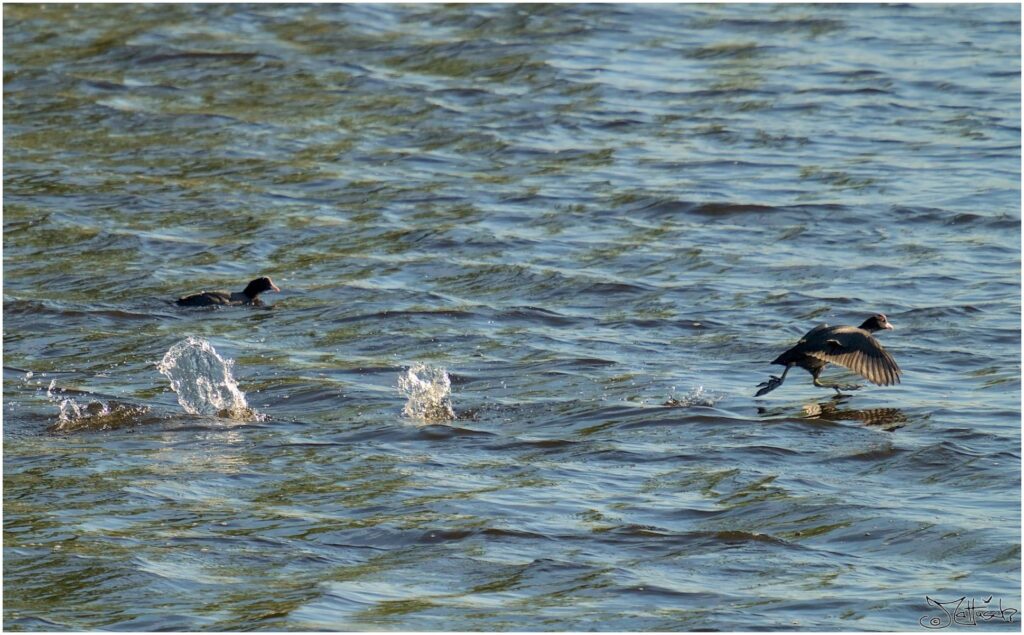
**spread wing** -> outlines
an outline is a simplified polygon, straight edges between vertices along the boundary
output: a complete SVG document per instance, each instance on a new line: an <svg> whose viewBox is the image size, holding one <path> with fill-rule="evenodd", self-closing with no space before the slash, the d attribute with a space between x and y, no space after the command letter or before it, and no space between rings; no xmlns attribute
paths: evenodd
<svg viewBox="0 0 1024 635"><path fill-rule="evenodd" d="M847 328L831 333L826 340L812 350L806 351L806 355L847 368L876 384L886 386L900 383L901 371L891 354L885 350L876 338L866 331L855 328Z"/></svg>

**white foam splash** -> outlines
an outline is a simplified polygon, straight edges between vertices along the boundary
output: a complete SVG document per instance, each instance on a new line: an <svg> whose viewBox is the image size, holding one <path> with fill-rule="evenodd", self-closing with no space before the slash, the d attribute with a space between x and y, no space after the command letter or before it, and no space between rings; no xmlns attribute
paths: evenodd
<svg viewBox="0 0 1024 635"><path fill-rule="evenodd" d="M675 407L691 407L695 406L706 407L712 407L724 398L724 395L706 391L701 384L685 394L680 396L672 395L664 405Z"/></svg>
<svg viewBox="0 0 1024 635"><path fill-rule="evenodd" d="M177 395L178 402L187 413L197 415L213 415L242 420L261 419L261 415L248 406L244 393L239 389L231 371L234 361L223 359L206 339L190 336L169 349L157 365L157 369L170 380L171 387Z"/></svg>
<svg viewBox="0 0 1024 635"><path fill-rule="evenodd" d="M97 430L108 429L135 422L149 411L149 407L114 402L108 403L101 400L91 400L86 403L80 403L72 397L61 395L61 389L57 387L56 380L52 379L47 389L47 398L58 405L59 411L58 420L51 426L51 430L65 432L87 428Z"/></svg>
<svg viewBox="0 0 1024 635"><path fill-rule="evenodd" d="M47 398L52 402L58 404L59 410L59 415L56 427L61 428L67 427L76 421L83 418L83 407L76 402L73 398L60 396L57 391L56 379L52 379L47 389ZM105 403L102 408L106 408Z"/></svg>
<svg viewBox="0 0 1024 635"><path fill-rule="evenodd" d="M408 398L403 410L403 415L414 420L429 423L449 421L455 418L450 398L451 388L450 378L444 368L431 367L421 363L417 363L399 376L398 384L399 392Z"/></svg>

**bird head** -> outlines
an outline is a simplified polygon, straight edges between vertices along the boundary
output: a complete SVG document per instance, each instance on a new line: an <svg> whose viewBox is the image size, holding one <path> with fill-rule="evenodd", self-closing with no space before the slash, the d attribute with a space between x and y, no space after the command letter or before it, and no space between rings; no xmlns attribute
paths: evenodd
<svg viewBox="0 0 1024 635"><path fill-rule="evenodd" d="M272 281L269 277L261 277L251 281L247 286L243 293L251 299L255 299L260 294L267 291L272 291L279 292L280 290Z"/></svg>
<svg viewBox="0 0 1024 635"><path fill-rule="evenodd" d="M864 322L858 327L871 333L883 330L894 330L894 326L890 323L884 314L876 314L864 321Z"/></svg>

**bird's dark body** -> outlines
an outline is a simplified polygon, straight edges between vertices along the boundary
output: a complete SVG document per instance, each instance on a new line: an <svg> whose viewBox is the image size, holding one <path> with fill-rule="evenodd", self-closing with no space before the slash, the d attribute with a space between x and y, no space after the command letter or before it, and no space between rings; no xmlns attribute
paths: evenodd
<svg viewBox="0 0 1024 635"><path fill-rule="evenodd" d="M787 366L797 366L807 371L817 378L827 365L824 361L799 353L795 353L791 351L789 351L777 357L772 363Z"/></svg>
<svg viewBox="0 0 1024 635"><path fill-rule="evenodd" d="M278 287L273 283L269 277L261 277L250 282L242 292L213 291L193 294L181 297L175 302L179 306L195 307L216 306L231 306L248 305L259 306L263 303L257 296L266 291L279 291Z"/></svg>
<svg viewBox="0 0 1024 635"><path fill-rule="evenodd" d="M807 351L817 347L819 341L824 341L832 330L840 327L829 327L823 324L808 332L797 344L774 359L771 363L786 366L796 366L802 368L811 374L814 378L818 378L827 365L826 361L808 355Z"/></svg>
<svg viewBox="0 0 1024 635"><path fill-rule="evenodd" d="M240 293L232 293L224 291L214 291L212 292L204 292L190 295L179 298L176 302L179 306L192 306L190 307L225 305L234 305L251 304L261 302L257 299L251 299Z"/></svg>

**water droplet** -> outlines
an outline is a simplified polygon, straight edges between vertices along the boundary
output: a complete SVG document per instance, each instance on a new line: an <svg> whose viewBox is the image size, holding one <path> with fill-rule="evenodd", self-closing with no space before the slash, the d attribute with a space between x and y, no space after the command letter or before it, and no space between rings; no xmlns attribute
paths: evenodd
<svg viewBox="0 0 1024 635"><path fill-rule="evenodd" d="M435 368L417 362L398 378L399 392L408 398L402 413L410 419L430 423L447 421L456 418L450 400L451 385L450 378L444 368Z"/></svg>
<svg viewBox="0 0 1024 635"><path fill-rule="evenodd" d="M244 393L239 389L231 371L233 361L222 358L210 343L204 339L190 336L169 349L157 366L158 370L168 378L180 404L187 413L198 415L217 415L226 414L229 418L245 420L261 418L260 414L249 408Z"/></svg>

